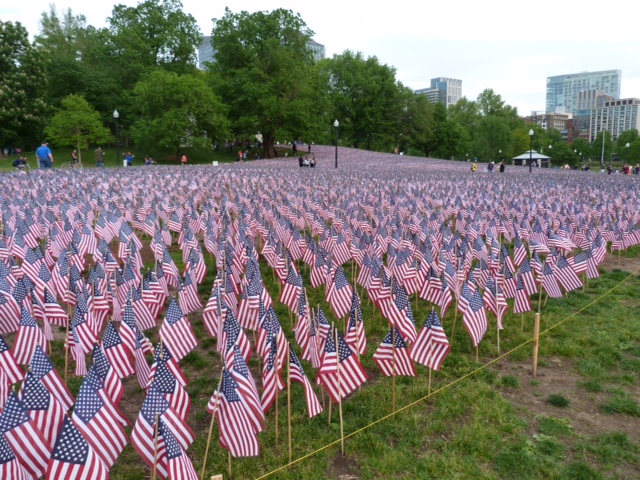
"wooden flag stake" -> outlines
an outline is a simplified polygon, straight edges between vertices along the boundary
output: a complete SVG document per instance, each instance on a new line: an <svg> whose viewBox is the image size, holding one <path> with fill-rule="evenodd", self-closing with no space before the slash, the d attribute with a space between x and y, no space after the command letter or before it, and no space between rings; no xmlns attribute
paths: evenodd
<svg viewBox="0 0 640 480"><path fill-rule="evenodd" d="M533 376L536 377L537 375L538 353L539 349L539 343L540 321L540 313L535 314L534 332L534 336L533 359Z"/></svg>
<svg viewBox="0 0 640 480"><path fill-rule="evenodd" d="M290 366L291 355L288 351L287 362L287 399L288 421L288 439L289 461L290 465L292 461L292 437L291 414L291 389ZM288 348L291 348L290 344Z"/></svg>
<svg viewBox="0 0 640 480"><path fill-rule="evenodd" d="M159 421L160 415L156 413L156 420L154 428L154 458L152 471L151 480L155 480L156 478L157 466L158 444L159 425Z"/></svg>
<svg viewBox="0 0 640 480"><path fill-rule="evenodd" d="M341 387L340 364L338 342L338 332L336 328L335 333L335 345L337 356L337 375L338 383L339 415L340 423L341 445L341 452L344 457L345 452L344 447L344 429L343 420Z"/></svg>
<svg viewBox="0 0 640 480"><path fill-rule="evenodd" d="M212 435L213 425L214 427L215 416L217 412L219 402L220 401L216 400L212 414L212 418L210 424L205 452L204 456L201 476L201 480L204 480L205 471L206 467L208 454ZM221 371L220 378L218 385L214 393L218 391L220 388L224 370L224 367Z"/></svg>

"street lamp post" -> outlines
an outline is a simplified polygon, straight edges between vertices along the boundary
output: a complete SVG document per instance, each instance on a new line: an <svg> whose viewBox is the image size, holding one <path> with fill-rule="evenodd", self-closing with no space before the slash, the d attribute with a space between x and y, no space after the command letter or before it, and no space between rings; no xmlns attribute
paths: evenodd
<svg viewBox="0 0 640 480"><path fill-rule="evenodd" d="M501 161L502 151L500 148L499 152L499 156L498 161Z"/></svg>
<svg viewBox="0 0 640 480"><path fill-rule="evenodd" d="M629 151L630 143L626 143L625 148L626 146L626 164L629 164Z"/></svg>
<svg viewBox="0 0 640 480"><path fill-rule="evenodd" d="M550 144L548 148L549 148L549 163L548 168L551 168L551 159L552 145Z"/></svg>
<svg viewBox="0 0 640 480"><path fill-rule="evenodd" d="M529 173L532 173L532 141L534 133L533 129L531 129L529 130L530 142L530 156L529 169Z"/></svg>
<svg viewBox="0 0 640 480"><path fill-rule="evenodd" d="M338 135L339 121L336 119L333 124L334 125L336 134L335 135L335 167L337 170L338 166Z"/></svg>
<svg viewBox="0 0 640 480"><path fill-rule="evenodd" d="M117 154L116 165L119 165L120 160L119 141L119 133L118 124L119 112L116 110L114 110L113 115L114 121L115 119L116 135L116 146Z"/></svg>

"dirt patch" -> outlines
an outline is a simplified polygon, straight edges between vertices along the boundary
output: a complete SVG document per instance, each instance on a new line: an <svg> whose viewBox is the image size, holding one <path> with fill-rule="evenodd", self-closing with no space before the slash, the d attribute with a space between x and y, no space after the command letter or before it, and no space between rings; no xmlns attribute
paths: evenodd
<svg viewBox="0 0 640 480"><path fill-rule="evenodd" d="M339 453L330 460L328 472L328 478L339 480L357 480L359 473L359 466L356 461L348 456L344 456Z"/></svg>
<svg viewBox="0 0 640 480"><path fill-rule="evenodd" d="M537 378L532 376L531 362L506 362L495 367L500 376L510 375L519 379L519 386L512 388L506 387L502 389L502 394L521 410L521 412L531 420L540 415L557 418L562 417L568 419L576 434L587 437L614 432L625 432L634 443L640 441L640 419L629 415L601 413L600 406L609 396L605 393L589 393L578 385L584 378L574 372L572 360L556 357L551 357L544 360L546 367L539 366ZM561 394L570 401L569 407L559 408L548 403L547 398L553 394ZM530 434L538 433L533 426Z"/></svg>
<svg viewBox="0 0 640 480"><path fill-rule="evenodd" d="M638 272L640 269L640 257L629 257L619 256L615 253L611 254L608 254L603 262L600 266L607 271L611 271L617 269L631 273L634 272Z"/></svg>

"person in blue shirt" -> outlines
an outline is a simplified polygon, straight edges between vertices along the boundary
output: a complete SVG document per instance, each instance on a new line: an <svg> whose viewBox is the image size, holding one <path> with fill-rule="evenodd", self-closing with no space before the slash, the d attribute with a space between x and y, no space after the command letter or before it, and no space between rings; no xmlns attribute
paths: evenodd
<svg viewBox="0 0 640 480"><path fill-rule="evenodd" d="M42 145L36 149L36 156L38 160L40 169L45 169L52 168L54 159L46 141L43 141Z"/></svg>
<svg viewBox="0 0 640 480"><path fill-rule="evenodd" d="M132 166L132 162L134 157L135 156L130 153L132 152L128 152L125 154L123 154L124 156L128 167Z"/></svg>

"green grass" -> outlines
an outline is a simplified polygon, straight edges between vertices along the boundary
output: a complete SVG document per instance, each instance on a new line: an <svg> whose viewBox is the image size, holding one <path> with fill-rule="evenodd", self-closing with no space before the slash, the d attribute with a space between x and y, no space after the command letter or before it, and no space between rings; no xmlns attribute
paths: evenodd
<svg viewBox="0 0 640 480"><path fill-rule="evenodd" d="M569 406L570 404L570 400L565 397L564 395L560 394L552 394L547 397L547 403L556 407L561 408L565 408Z"/></svg>

